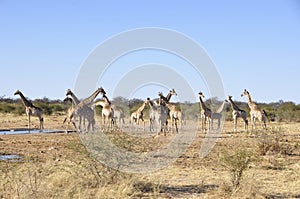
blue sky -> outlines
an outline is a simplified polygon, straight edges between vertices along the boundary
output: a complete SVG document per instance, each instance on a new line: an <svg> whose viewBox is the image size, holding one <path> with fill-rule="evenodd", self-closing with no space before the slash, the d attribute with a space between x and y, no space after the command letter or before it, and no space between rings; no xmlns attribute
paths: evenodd
<svg viewBox="0 0 300 199"><path fill-rule="evenodd" d="M0 66L1 70L0 87L0 96L12 97L15 90L20 89L27 96L32 99L46 97L53 99L63 99L67 88L73 88L82 63L97 46L112 36L131 29L147 27L155 27L171 29L186 35L203 47L215 64L222 78L226 94L232 95L235 100L247 101L239 96L245 87L249 90L255 101L266 102L282 100L300 103L300 55L300 3L296 0L286 0L212 1L146 1L18 1L0 0ZM193 87L194 91L206 90L204 82L195 83ZM109 90L114 85L107 82L102 86ZM112 70L111 75L119 73ZM155 96L157 92L153 92L150 97ZM137 97L146 97L142 93ZM154 58L155 62L162 59Z"/></svg>

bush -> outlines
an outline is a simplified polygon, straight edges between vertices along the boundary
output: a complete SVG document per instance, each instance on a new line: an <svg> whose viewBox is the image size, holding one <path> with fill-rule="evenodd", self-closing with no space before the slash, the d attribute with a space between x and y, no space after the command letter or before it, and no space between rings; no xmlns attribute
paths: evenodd
<svg viewBox="0 0 300 199"><path fill-rule="evenodd" d="M65 108L60 104L53 104L55 105L51 105L53 106L51 107L53 112L58 112L65 111Z"/></svg>
<svg viewBox="0 0 300 199"><path fill-rule="evenodd" d="M232 185L231 192L233 193L237 191L240 185L240 182L242 178L243 174L246 169L248 169L249 165L253 159L253 153L248 151L244 149L239 149L231 153L227 151L224 151L221 158L220 159L222 166L223 166L230 172L231 176L231 181Z"/></svg>
<svg viewBox="0 0 300 199"><path fill-rule="evenodd" d="M257 140L258 144L257 149L257 153L261 155L265 155L269 153L287 155L292 154L295 147L291 145L287 142L284 140L284 136L281 129L273 128L266 131L262 131L258 133Z"/></svg>
<svg viewBox="0 0 300 199"><path fill-rule="evenodd" d="M1 112L8 113L13 112L16 108L17 107L13 106L13 104L8 103L4 102L0 104L0 110Z"/></svg>
<svg viewBox="0 0 300 199"><path fill-rule="evenodd" d="M276 117L277 121L281 122L282 121L290 122L293 121L299 122L300 120L300 106L298 105L296 105L292 102L282 102L278 108L277 107L276 113Z"/></svg>

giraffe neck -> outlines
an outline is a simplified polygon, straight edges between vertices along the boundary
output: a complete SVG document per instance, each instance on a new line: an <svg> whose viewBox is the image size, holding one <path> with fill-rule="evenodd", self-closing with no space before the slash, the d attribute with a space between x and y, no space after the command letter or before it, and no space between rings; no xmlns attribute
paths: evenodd
<svg viewBox="0 0 300 199"><path fill-rule="evenodd" d="M200 105L202 109L203 110L207 109L207 108L204 103L201 96L200 97L199 95Z"/></svg>
<svg viewBox="0 0 300 199"><path fill-rule="evenodd" d="M80 101L72 91L71 93L71 97L74 99L72 101L74 105L76 105L80 103Z"/></svg>
<svg viewBox="0 0 300 199"><path fill-rule="evenodd" d="M108 98L104 93L103 96L103 97L106 103L111 104L110 100Z"/></svg>
<svg viewBox="0 0 300 199"><path fill-rule="evenodd" d="M172 93L170 91L167 96L165 98L167 102L169 102L172 96Z"/></svg>
<svg viewBox="0 0 300 199"><path fill-rule="evenodd" d="M139 108L138 109L139 112L142 112L144 109L146 105L147 101L143 102L142 106Z"/></svg>
<svg viewBox="0 0 300 199"><path fill-rule="evenodd" d="M229 99L232 109L237 111L240 110L236 104L231 100L233 99Z"/></svg>
<svg viewBox="0 0 300 199"><path fill-rule="evenodd" d="M26 99L24 95L20 92L19 93L19 94L21 98L21 100L25 107L33 107L33 104Z"/></svg>
<svg viewBox="0 0 300 199"><path fill-rule="evenodd" d="M248 92L247 96L248 100L248 105L250 108L251 109L256 109L256 105L252 100L250 95Z"/></svg>
<svg viewBox="0 0 300 199"><path fill-rule="evenodd" d="M154 106L152 101L149 101L149 104L150 106L152 110Z"/></svg>
<svg viewBox="0 0 300 199"><path fill-rule="evenodd" d="M87 105L91 103L92 103L92 102L97 96L100 92L100 91L99 87L92 95L85 99L80 102L80 107L86 106Z"/></svg>
<svg viewBox="0 0 300 199"><path fill-rule="evenodd" d="M253 103L253 102L249 93L247 94L248 102L249 103Z"/></svg>
<svg viewBox="0 0 300 199"><path fill-rule="evenodd" d="M226 101L223 101L223 102L216 112L219 113L221 113L223 110L226 103Z"/></svg>

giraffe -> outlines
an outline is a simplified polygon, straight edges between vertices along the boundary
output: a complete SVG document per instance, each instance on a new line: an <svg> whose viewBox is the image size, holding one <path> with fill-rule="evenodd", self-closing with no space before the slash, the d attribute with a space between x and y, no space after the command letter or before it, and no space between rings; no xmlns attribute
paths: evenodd
<svg viewBox="0 0 300 199"><path fill-rule="evenodd" d="M172 96L173 95L177 96L177 94L175 90L174 89L174 88L170 90L166 97L165 97L167 102L169 102Z"/></svg>
<svg viewBox="0 0 300 199"><path fill-rule="evenodd" d="M163 95L158 97L161 97L164 101L169 102L172 96L173 95L177 96L177 94L175 90L174 89L173 87L169 92L165 98ZM159 103L159 99L152 101L156 104L154 105L161 105ZM161 93L160 91L159 94Z"/></svg>
<svg viewBox="0 0 300 199"><path fill-rule="evenodd" d="M237 120L240 116L243 119L244 123L244 130L247 131L248 129L248 124L247 115L246 111L245 111L241 109L233 102L232 97L233 96L228 96L228 101L230 102L232 110L232 115L234 123L234 132L238 131L237 130Z"/></svg>
<svg viewBox="0 0 300 199"><path fill-rule="evenodd" d="M213 128L213 120L216 119L218 120L218 128L216 129L220 129L221 120L222 116L222 111L224 110L226 103L227 105L227 100L224 100L221 105L216 111L217 112L212 112L211 119L211 128Z"/></svg>
<svg viewBox="0 0 300 199"><path fill-rule="evenodd" d="M86 112L87 107L90 107L93 101L97 96L101 91L102 93L103 88L101 87L100 87L87 98L83 100L78 104L74 107L74 115L79 115L85 112ZM80 129L79 130L80 132Z"/></svg>
<svg viewBox="0 0 300 199"><path fill-rule="evenodd" d="M119 125L123 125L125 124L124 117L124 113L123 111L120 107L113 105L111 106L114 112L114 119L116 119L116 122L117 120Z"/></svg>
<svg viewBox="0 0 300 199"><path fill-rule="evenodd" d="M85 129L85 119L87 119L88 123L88 125L86 129L87 130L91 129L94 130L95 122L94 114L94 110L90 107L88 106L86 106L78 112L79 118L79 127L77 128L81 129L82 117L83 119L83 125ZM68 89L66 92L66 96L70 95L73 98L65 98L64 101L69 101L72 103L72 107L77 105L81 102L80 101L77 97L71 90L72 89ZM72 115L72 119L74 116L74 121L76 115L71 114L71 110L71 106L68 111L68 115L70 115L70 114ZM74 112L74 107L73 110Z"/></svg>
<svg viewBox="0 0 300 199"><path fill-rule="evenodd" d="M74 119L74 107L73 105L69 107L67 111L67 115L64 120L63 123L64 124L67 120L67 124L65 132L67 133L68 131L69 124L72 123L75 129L77 129ZM72 98L67 97L62 101L65 102L71 102L72 104L74 103L72 99Z"/></svg>
<svg viewBox="0 0 300 199"><path fill-rule="evenodd" d="M105 91L103 89L104 93L103 91L102 94L104 100L106 104L105 109L102 109L102 113L103 115L107 115L110 117L108 117L110 120L110 126L112 127L115 122L114 119L114 108L113 110L112 105L110 101L106 95Z"/></svg>
<svg viewBox="0 0 300 199"><path fill-rule="evenodd" d="M198 95L199 95L200 107L201 107L200 116L202 126L202 130L206 131L206 120L208 119L209 128L207 129L210 129L211 123L210 125L211 121L210 123L211 120L212 112L208 107L207 108L203 101L204 96L202 92L199 92Z"/></svg>
<svg viewBox="0 0 300 199"><path fill-rule="evenodd" d="M252 130L255 129L255 124L257 118L260 121L262 128L266 129L266 114L265 110L260 110L262 109L258 108L257 104L253 102L249 92L248 92L245 88L243 92L240 97L247 96L248 100L248 105L250 109L250 115L252 126Z"/></svg>
<svg viewBox="0 0 300 199"><path fill-rule="evenodd" d="M73 105L77 105L81 102L80 101L76 96L71 90L72 89L68 89L66 92L66 96L71 95L72 99L73 99L72 102ZM84 116L81 114L79 114L79 129L81 129L82 117ZM71 113L71 109L70 108L70 113L67 114L70 114L72 115L72 120L74 116L74 120L75 121L74 109L73 107L73 114L71 114ZM65 98L66 101L70 101L70 100ZM84 123L84 127L85 125L85 119L83 121ZM67 111L69 112L69 110ZM76 123L74 122L74 124Z"/></svg>
<svg viewBox="0 0 300 199"><path fill-rule="evenodd" d="M166 135L166 133L167 117L168 117L164 106L162 105L162 101L160 98L158 102L160 104L156 105L152 100L151 102L150 98L147 98L147 102L149 103L150 109L150 117L149 115L150 121L150 131L154 131L154 124L160 125L160 132L164 132L164 135Z"/></svg>
<svg viewBox="0 0 300 199"><path fill-rule="evenodd" d="M175 124L175 130L177 134L178 132L178 128L177 121L179 121L180 127L181 129L182 125L182 115L183 117L181 110L178 109L175 104L174 104L167 102L166 104L167 108L171 111L169 111L169 115L171 120L171 125L174 126Z"/></svg>
<svg viewBox="0 0 300 199"><path fill-rule="evenodd" d="M144 131L145 129L145 122L143 116L143 110L144 110L146 105L148 102L147 98L142 104L136 111L132 113L130 119L130 123L133 123L131 124L135 123L137 125L139 124L139 120L142 120L143 124Z"/></svg>
<svg viewBox="0 0 300 199"><path fill-rule="evenodd" d="M103 120L103 126L107 125L106 124L106 118L108 122L110 119L109 127L112 127L114 123L114 110L110 101L106 95L106 93L103 88L101 92L103 99L104 100L99 100L94 103L95 106L100 106L102 107L102 111L101 115Z"/></svg>
<svg viewBox="0 0 300 199"><path fill-rule="evenodd" d="M43 125L43 120L44 122L42 110L38 107L34 106L31 102L27 100L20 90L18 90L13 94L15 95L19 95L23 104L24 105L26 110L25 110L28 117L28 131L30 131L30 118L31 116L35 116L39 118L40 124L40 128L38 129L42 130L44 128Z"/></svg>
<svg viewBox="0 0 300 199"><path fill-rule="evenodd" d="M178 134L178 130L177 121L179 121L180 125L181 128L182 126L182 114L181 110L177 108L175 104L169 102L169 101L171 97L164 97L162 93L160 92L159 91L159 96L162 100L166 106L169 110L169 115L171 120L172 128L175 124L175 129ZM172 90L176 93L174 90L174 89ZM172 91L171 89L170 93ZM168 96L170 94L169 92Z"/></svg>
<svg viewBox="0 0 300 199"><path fill-rule="evenodd" d="M175 90L174 89L173 87L171 90L170 88L170 90L166 97L164 97L160 91L158 94L159 98L156 100L154 100L155 105L157 106L161 106L161 105L165 106L165 102L169 102L171 98L173 95L177 96L177 94ZM166 121L166 128L168 124L168 121ZM183 114L181 114L181 115L183 119ZM160 100L162 101L159 101Z"/></svg>

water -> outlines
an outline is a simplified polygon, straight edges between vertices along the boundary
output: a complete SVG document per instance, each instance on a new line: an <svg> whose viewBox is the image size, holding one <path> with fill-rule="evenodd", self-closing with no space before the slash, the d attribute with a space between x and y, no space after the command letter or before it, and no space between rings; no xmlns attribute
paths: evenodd
<svg viewBox="0 0 300 199"><path fill-rule="evenodd" d="M63 130L43 129L44 130L35 129L31 129L29 133L28 129L13 129L11 130L0 130L0 135L5 135L18 134L22 134L33 133L31 134L38 133L51 133L64 132Z"/></svg>
<svg viewBox="0 0 300 199"><path fill-rule="evenodd" d="M0 155L0 161L5 161L14 162L18 162L22 160L22 156L16 155Z"/></svg>

